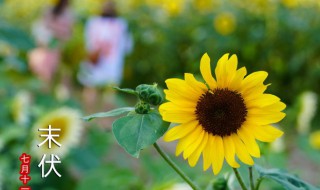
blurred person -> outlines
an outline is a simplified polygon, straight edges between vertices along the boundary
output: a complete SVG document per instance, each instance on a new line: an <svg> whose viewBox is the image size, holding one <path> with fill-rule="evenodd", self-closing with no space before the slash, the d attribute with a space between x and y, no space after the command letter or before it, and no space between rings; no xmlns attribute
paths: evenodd
<svg viewBox="0 0 320 190"><path fill-rule="evenodd" d="M108 1L104 4L101 16L90 18L86 26L85 37L86 47L88 54L88 60L82 63L78 77L79 81L85 86L94 87L98 86L102 87L110 84L115 85L119 85L122 79L124 60L124 56L131 51L132 45L132 40L128 30L127 22L122 18L118 17L114 1Z"/></svg>
<svg viewBox="0 0 320 190"><path fill-rule="evenodd" d="M74 22L73 15L69 7L69 0L58 0L56 4L52 7L46 9L42 17L33 24L32 31L33 34L38 47L32 50L29 54L29 66L32 72L38 76L44 83L50 84L60 62L60 53L64 43L71 37L72 31L72 27Z"/></svg>
<svg viewBox="0 0 320 190"><path fill-rule="evenodd" d="M85 28L85 39L88 56L87 60L81 63L78 75L78 79L85 87L83 95L88 105L93 105L96 101L100 106L99 98L97 98L97 88L104 88L112 85L116 86L120 85L123 75L124 59L126 54L132 51L132 39L130 34L128 31L128 26L126 21L118 16L115 3L112 1L108 1L103 4L101 15L95 16L89 19ZM114 103L114 94L110 91L104 94L107 99L107 103L112 104Z"/></svg>

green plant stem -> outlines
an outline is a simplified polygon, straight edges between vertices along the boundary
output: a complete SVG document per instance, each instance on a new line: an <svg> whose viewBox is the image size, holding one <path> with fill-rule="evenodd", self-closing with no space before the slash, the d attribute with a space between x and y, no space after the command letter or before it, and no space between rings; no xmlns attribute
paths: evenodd
<svg viewBox="0 0 320 190"><path fill-rule="evenodd" d="M243 190L247 190L247 189L238 171L236 168L233 168L233 170L240 185Z"/></svg>
<svg viewBox="0 0 320 190"><path fill-rule="evenodd" d="M254 186L253 175L252 168L250 165L249 170L249 174L250 184L251 190L254 190Z"/></svg>
<svg viewBox="0 0 320 190"><path fill-rule="evenodd" d="M178 167L164 151L159 147L157 143L155 143L153 144L155 148L162 157L176 172L190 185L192 189L196 190L200 190L200 188L195 184L194 183L182 170Z"/></svg>
<svg viewBox="0 0 320 190"><path fill-rule="evenodd" d="M261 183L263 179L262 177L261 177L257 179L257 183L255 189L256 190L258 190Z"/></svg>

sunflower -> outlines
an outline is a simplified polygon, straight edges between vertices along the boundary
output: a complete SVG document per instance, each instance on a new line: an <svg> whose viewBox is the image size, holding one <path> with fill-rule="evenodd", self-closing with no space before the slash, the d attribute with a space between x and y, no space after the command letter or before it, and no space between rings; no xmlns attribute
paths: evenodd
<svg viewBox="0 0 320 190"><path fill-rule="evenodd" d="M81 115L77 110L71 108L65 107L60 108L48 113L42 117L37 121L33 127L34 139L32 144L32 148L38 158L41 158L43 154L56 154L60 157L66 155L70 148L76 146L79 142L82 132L82 124L80 119ZM52 130L53 140L51 140L51 148L49 148L49 140L42 144L41 143L46 140L46 137L40 137L41 134L47 135L50 133L48 132L49 126Z"/></svg>
<svg viewBox="0 0 320 190"><path fill-rule="evenodd" d="M217 175L220 171L225 160L231 167L236 168L241 167L235 156L242 162L248 165L254 165L253 157L260 158L260 150L256 140L264 142L272 142L284 133L271 125L283 119L286 115L281 112L286 106L278 97L273 95L264 93L268 85L264 85L263 83L267 76L267 72L261 71L255 72L245 77L247 73L245 66L237 70L237 55L232 55L229 59L229 54L223 55L218 62L215 71L216 80L212 75L209 56L205 54L201 57L200 70L205 83L197 81L193 75L185 72L184 80L173 78L165 81L167 85L168 89L164 91L169 102L162 104L159 109L160 113L165 121L174 123L178 123L178 125L168 130L163 139L168 142L170 141L179 140L176 149L176 156L180 155L183 151L183 158L188 160L188 162L191 167L195 166L202 153L203 161L203 169L205 172L211 165L214 174Z"/></svg>
<svg viewBox="0 0 320 190"><path fill-rule="evenodd" d="M235 31L236 25L236 21L235 17L232 13L226 12L225 12L218 15L215 18L213 22L213 25L215 29L219 34L224 35L228 35Z"/></svg>

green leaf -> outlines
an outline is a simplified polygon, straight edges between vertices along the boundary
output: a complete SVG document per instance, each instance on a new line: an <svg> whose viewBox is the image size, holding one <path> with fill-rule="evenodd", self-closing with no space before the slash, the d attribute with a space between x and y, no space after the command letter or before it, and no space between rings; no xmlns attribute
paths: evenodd
<svg viewBox="0 0 320 190"><path fill-rule="evenodd" d="M95 169L86 173L85 174L81 180L80 179L76 189L77 190L100 189L115 189L119 190L136 189L143 189L143 181L135 173L130 170L125 168L121 168L113 164L109 164L111 165L101 165Z"/></svg>
<svg viewBox="0 0 320 190"><path fill-rule="evenodd" d="M0 41L3 41L20 50L24 50L26 51L31 49L35 47L35 44L33 40L29 35L28 33L20 29L19 29L15 26L9 24L9 23L2 20L1 19L0 26Z"/></svg>
<svg viewBox="0 0 320 190"><path fill-rule="evenodd" d="M17 126L14 125L10 126L6 128L2 131L0 131L0 138L2 142L6 144L7 143L10 141L18 139L24 136L25 136L26 133L26 129L24 128L20 128ZM1 150L1 146L0 148Z"/></svg>
<svg viewBox="0 0 320 190"><path fill-rule="evenodd" d="M267 178L273 180L282 185L285 189L290 190L319 190L319 188L315 187L312 185L302 180L296 176L293 175L279 169L266 169L261 167L257 165L255 165L255 167L262 178Z"/></svg>
<svg viewBox="0 0 320 190"><path fill-rule="evenodd" d="M89 121L95 118L106 117L111 117L120 115L128 112L133 111L136 109L132 107L122 107L124 108L119 108L106 112L101 112L97 113L87 116L86 116L81 119L88 121Z"/></svg>
<svg viewBox="0 0 320 190"><path fill-rule="evenodd" d="M168 128L169 123L162 121L161 117L158 112L153 111L148 114L134 114L123 117L116 120L113 124L112 130L115 137L119 144L131 155L136 158L139 156L140 150L145 148L151 145L157 141L165 132Z"/></svg>
<svg viewBox="0 0 320 190"><path fill-rule="evenodd" d="M71 149L71 159L67 160L66 164L70 164L74 167L81 173L85 173L95 168L99 167L99 165L103 162L103 158L108 152L113 141L110 140L114 138L113 137L111 133L106 133L105 130L101 129L101 128L94 125L90 127L89 127L86 135L87 140L80 146L75 149Z"/></svg>
<svg viewBox="0 0 320 190"><path fill-rule="evenodd" d="M126 88L112 87L115 89L122 92L130 94L137 95L136 91L132 89Z"/></svg>
<svg viewBox="0 0 320 190"><path fill-rule="evenodd" d="M28 70L28 66L23 60L18 57L14 56L8 56L4 58L3 62L6 63L8 68L11 68L17 71L22 72L26 72Z"/></svg>

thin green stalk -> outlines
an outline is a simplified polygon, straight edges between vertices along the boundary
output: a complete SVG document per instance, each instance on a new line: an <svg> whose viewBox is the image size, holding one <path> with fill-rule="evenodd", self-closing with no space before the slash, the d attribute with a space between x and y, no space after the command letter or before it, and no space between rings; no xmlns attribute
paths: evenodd
<svg viewBox="0 0 320 190"><path fill-rule="evenodd" d="M247 189L238 171L236 168L233 168L233 170L240 185L243 190L247 190Z"/></svg>
<svg viewBox="0 0 320 190"><path fill-rule="evenodd" d="M178 167L164 151L159 147L157 143L155 143L153 144L155 148L162 157L170 166L171 167L192 187L191 188L194 190L200 190L200 188L195 184L194 183L182 170Z"/></svg>
<svg viewBox="0 0 320 190"><path fill-rule="evenodd" d="M256 190L258 190L261 183L263 179L262 177L261 177L257 179L257 183L255 189Z"/></svg>
<svg viewBox="0 0 320 190"><path fill-rule="evenodd" d="M252 168L250 165L249 170L249 174L250 184L251 190L254 190L254 186L253 175Z"/></svg>

